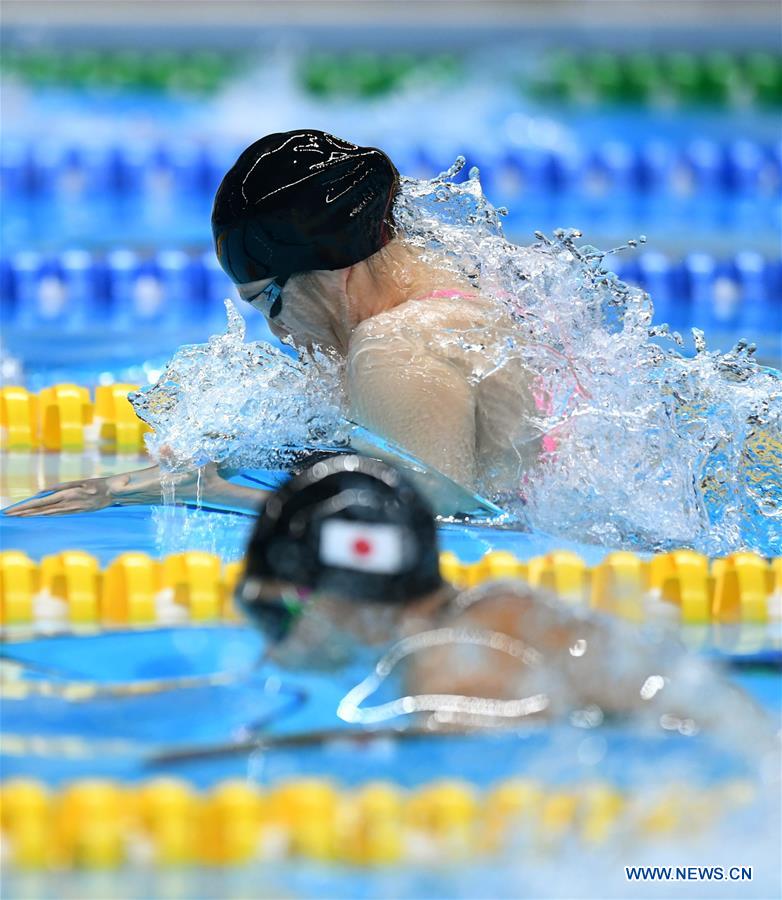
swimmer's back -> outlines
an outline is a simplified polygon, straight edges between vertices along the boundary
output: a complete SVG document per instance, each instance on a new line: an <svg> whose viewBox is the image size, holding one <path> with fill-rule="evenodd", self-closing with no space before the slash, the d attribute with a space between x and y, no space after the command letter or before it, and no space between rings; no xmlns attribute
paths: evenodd
<svg viewBox="0 0 782 900"><path fill-rule="evenodd" d="M644 636L611 617L598 615L516 579L485 584L463 592L450 603L440 623L456 636L453 642L427 649L410 658L405 678L420 693L447 693L511 700L542 692L552 701L545 714L556 713L560 704L594 703L606 711L624 711L636 708L641 687L648 674L649 646ZM483 643L467 644L459 642L458 634L482 635ZM651 647L659 671L665 673L666 660L656 646ZM606 677L606 669L617 674L613 680Z"/></svg>
<svg viewBox="0 0 782 900"><path fill-rule="evenodd" d="M412 300L363 321L352 332L348 353L348 383L353 414L364 424L396 440L424 460L462 483L490 492L518 485L525 471L536 462L540 451L537 434L531 425L536 414L530 375L514 342L513 331L505 313L497 304L478 295L455 290L442 291ZM424 421L416 416L416 409L437 410Z"/></svg>
<svg viewBox="0 0 782 900"><path fill-rule="evenodd" d="M460 367L445 353L433 353L432 342L452 331L454 350L460 333L476 326L474 315L460 308L461 304L443 300L421 301L412 300L363 321L352 331L347 355L347 381L351 414L358 422L403 446L416 456L467 487L475 486L476 464L475 398L473 390Z"/></svg>

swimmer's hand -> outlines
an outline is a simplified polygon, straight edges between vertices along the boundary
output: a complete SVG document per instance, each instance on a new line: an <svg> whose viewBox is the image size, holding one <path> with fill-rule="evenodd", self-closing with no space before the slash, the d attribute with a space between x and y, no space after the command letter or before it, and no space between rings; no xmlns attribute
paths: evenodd
<svg viewBox="0 0 782 900"><path fill-rule="evenodd" d="M110 476L63 483L49 488L43 496L36 496L6 509L3 514L17 517L62 515L95 511L114 505L152 505L161 503L162 493L160 467L155 466L144 469ZM187 502L199 499L255 511L267 492L234 485L222 478L215 464L208 464L200 469L170 474L166 480L174 489L176 502Z"/></svg>
<svg viewBox="0 0 782 900"><path fill-rule="evenodd" d="M20 517L61 515L94 511L114 505L127 505L160 502L161 488L159 467L155 466L146 469L102 477L60 483L49 488L43 493L6 509L4 515Z"/></svg>
<svg viewBox="0 0 782 900"><path fill-rule="evenodd" d="M129 473L112 476L67 482L52 486L42 493L5 509L3 514L10 517L50 516L94 511L116 504L115 491L121 490L130 477Z"/></svg>

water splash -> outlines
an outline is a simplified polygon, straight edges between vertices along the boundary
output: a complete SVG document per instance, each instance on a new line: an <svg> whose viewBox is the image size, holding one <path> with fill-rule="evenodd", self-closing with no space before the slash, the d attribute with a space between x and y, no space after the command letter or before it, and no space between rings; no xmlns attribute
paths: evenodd
<svg viewBox="0 0 782 900"><path fill-rule="evenodd" d="M506 506L513 495L533 527L567 538L647 551L687 545L711 555L747 548L769 555L782 552L782 376L754 362L751 346L741 342L726 355L708 350L701 332L694 332L695 356L689 359L679 351L685 342L664 323L653 323L653 300L641 289L622 283L610 269L610 253L581 243L581 232L563 228L525 248L509 243L502 232L502 213L485 198L476 169L462 184L453 182L465 163L461 159L432 181L404 178L394 214L402 236L432 265L467 279L512 322L512 338L492 344L491 353L516 356L533 376L538 409L526 424L526 440L543 439L544 453L522 484L505 484L494 498ZM156 429L149 449L189 466L213 460L234 466L287 467L303 448L344 442L346 407L341 360L318 351L295 359L266 343L245 344L242 319L228 303L229 331L206 344L181 348L156 384L133 398L138 414ZM478 381L493 370L483 358L471 381Z"/></svg>
<svg viewBox="0 0 782 900"><path fill-rule="evenodd" d="M753 348L742 341L727 355L708 351L701 331L694 334L696 354L690 359L676 349L685 343L663 323L653 324L653 299L640 289L621 282L610 270L608 255L624 248L602 251L582 243L577 230L558 230L551 238L536 232L536 243L528 247L514 246L503 237L500 214L483 195L476 171L462 185L449 181L462 166L457 166L430 182L406 180L396 212L403 234L433 262L468 276L481 291L511 312L516 328L514 352L521 354L547 401L535 424L541 435L556 435L556 448L546 452L524 491L525 509L533 526L560 535L607 545L655 550L687 545L715 555L747 547L769 554L782 552L782 380L780 373L758 365L752 358Z"/></svg>
<svg viewBox="0 0 782 900"><path fill-rule="evenodd" d="M156 552L162 557L178 554L194 550L218 556L224 561L241 560L244 554L253 524L253 519L245 515L218 513L205 509L196 509L187 506L161 505L151 509L151 520L154 531Z"/></svg>
<svg viewBox="0 0 782 900"><path fill-rule="evenodd" d="M319 351L297 360L278 348L262 342L245 343L245 323L232 303L226 300L228 325L226 333L211 338L207 344L183 346L171 359L157 383L130 396L137 414L155 429L147 439L151 454L172 469L192 468L214 461L232 468L249 467L286 468L296 461L304 449L341 441L345 427L343 416L342 364L334 358Z"/></svg>

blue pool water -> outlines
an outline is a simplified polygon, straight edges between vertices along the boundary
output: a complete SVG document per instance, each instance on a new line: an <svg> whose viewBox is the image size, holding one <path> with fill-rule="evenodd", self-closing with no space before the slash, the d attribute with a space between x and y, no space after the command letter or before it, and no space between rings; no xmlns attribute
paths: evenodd
<svg viewBox="0 0 782 900"><path fill-rule="evenodd" d="M86 549L104 565L126 550L140 551L159 557L186 549L200 549L217 553L226 560L240 559L253 524L252 517L237 514L179 508L162 511L157 507L138 506L129 508L111 507L94 513L73 515L66 518L16 518L3 520L4 548L23 550L35 558L73 548ZM588 545L550 535L508 529L497 530L487 525L456 525L444 525L440 530L441 549L451 551L466 562L475 561L491 550L508 550L524 559L556 549L569 549L580 554L588 564L593 565L600 561L611 548Z"/></svg>
<svg viewBox="0 0 782 900"><path fill-rule="evenodd" d="M334 711L347 690L363 676L358 671L326 679L264 668L261 673L249 674L262 646L255 632L239 626L190 627L180 630L35 640L6 647L6 654L40 669L41 676L112 684L151 678L168 678L226 671L237 673L238 684L183 692L172 708L173 695L122 701L107 700L87 705L83 718L75 717L66 703L45 699L31 706L28 701L7 709L3 726L12 733L60 733L63 721L83 736L123 737L139 744L128 757L100 762L109 772L144 773L149 766L134 758L151 746L224 742L249 728L253 732L302 731L339 725ZM46 518L3 518L3 549L20 549L35 559L70 549L87 550L104 566L124 551L142 551L156 558L194 548L217 554L226 561L241 558L254 521L251 516L179 507L111 507L95 513ZM506 550L523 560L557 549L574 550L590 565L598 564L610 548L570 542L559 537L482 525L453 524L439 527L441 549L453 551L463 561L475 561L491 550ZM772 654L753 671L736 670L735 679L773 713L780 713L779 679L772 671L776 657ZM9 760L10 771L39 771L41 765L53 775L91 770L97 763L92 756L85 762ZM194 767L200 779L238 772L247 760L240 754ZM103 459L104 472L129 467L133 459ZM456 750L450 765L455 775L473 754ZM17 479L11 493L29 494L31 478ZM196 712L205 703L220 713L200 721ZM560 759L554 767L562 775L569 766ZM312 749L310 766L317 767L318 751ZM270 695L264 690L268 678L275 685ZM538 747L534 740L524 738L524 747ZM621 727L616 733L619 747L623 746ZM62 474L53 472L49 458L49 479Z"/></svg>
<svg viewBox="0 0 782 900"><path fill-rule="evenodd" d="M334 715L339 701L373 661L330 678L254 666L262 647L258 635L239 624L85 636L65 636L2 644L0 655L28 664L29 681L87 681L107 687L130 681L233 672L235 681L134 697L103 696L76 705L49 695L3 702L2 778L25 774L58 786L82 775L137 781L166 773L205 788L227 777L248 778L265 786L308 773L353 786L379 777L412 788L442 777L463 778L482 788L519 773L555 786L603 780L637 793L676 785L709 785L738 776L764 784L754 762L700 734L652 733L618 722L590 731L568 723L516 733L404 737L355 742L334 736L302 747L284 743L288 736L345 726ZM387 148L403 172L423 178L446 168L459 152L480 169L487 196L511 209L504 226L510 238L529 244L533 230L578 225L588 241L605 247L645 233L649 249L611 259L618 275L652 293L659 320L679 330L702 327L711 347L727 351L741 336L757 342L763 363L782 366L782 264L777 238L782 220L782 157L774 114L745 111L739 139L734 115L703 111L551 111L466 85L450 99L399 100L387 108L319 107L283 91L289 110L262 110L269 130L297 125L285 116ZM201 341L224 328L223 299L230 289L209 248L209 210L214 186L242 143L257 136L255 122L239 121L230 97L212 105L43 91L16 104L2 156L3 209L0 281L2 338L15 362L10 380L36 390L54 383L153 382L178 344ZM302 861L219 875L202 869L159 876L127 872L109 882L99 873L74 875L57 887L75 898L256 896L403 897L627 896L621 865L646 861L756 864L756 883L742 887L741 897L769 897L777 891L778 808L754 806L697 845L593 849L566 846L546 856L424 867L410 866L370 873L316 865ZM87 550L104 566L122 552L137 549L158 558L187 549L209 550L227 561L240 558L254 520L248 516L195 509L139 506L57 518L0 519L2 549L21 549L36 560L67 549ZM86 455L3 454L0 503L16 502L59 481L137 468L144 459ZM491 550L506 550L525 560L555 549L572 549L593 566L611 549L515 528L454 524L439 527L440 547L472 562ZM724 673L780 725L782 709L778 654L759 662L721 660ZM52 882L32 874L15 873L6 880L9 896L51 898ZM251 340L270 338L261 316L249 318ZM659 885L638 886L632 896L667 896ZM688 896L714 897L705 885L688 885ZM241 742L232 753L204 753L227 742ZM464 106L473 125L454 133ZM65 753L58 737L76 738Z"/></svg>

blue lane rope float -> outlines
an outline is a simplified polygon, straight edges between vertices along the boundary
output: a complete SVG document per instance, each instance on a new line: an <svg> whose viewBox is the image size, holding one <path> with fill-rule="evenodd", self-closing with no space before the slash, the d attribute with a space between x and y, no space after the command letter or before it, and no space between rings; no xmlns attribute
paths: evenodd
<svg viewBox="0 0 782 900"><path fill-rule="evenodd" d="M490 153L480 148L461 147L457 150L479 169L488 192L499 188L505 202L516 193L582 192L588 195L614 194L623 190L641 193L652 191L683 197L710 191L730 196L778 196L782 179L782 148L778 145L761 143L742 138L727 143L701 138L682 144L654 139L638 145L614 139L575 151L504 146L493 147ZM112 146L40 145L22 140L6 142L0 177L5 198L61 195L68 197L109 197L141 195L212 196L224 172L238 156L243 147L214 147L193 142L145 143ZM395 161L401 171L432 177L442 169L442 154L424 146L395 150Z"/></svg>
<svg viewBox="0 0 782 900"><path fill-rule="evenodd" d="M191 254L180 250L166 250L146 256L129 249L116 249L103 256L73 249L54 256L25 251L0 258L0 288L3 298L2 323L7 330L7 341L49 327L63 329L73 336L107 328L125 331L132 326L175 331L187 322L221 319L224 297L234 296L233 287L219 267L211 250ZM674 327L722 328L747 337L782 335L782 259L769 259L754 251L744 251L724 260L705 253L691 253L679 261L652 250L633 256L608 258L607 264L629 283L640 285L653 296L657 321L667 321Z"/></svg>

